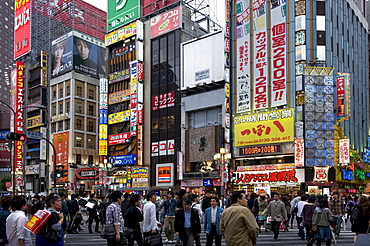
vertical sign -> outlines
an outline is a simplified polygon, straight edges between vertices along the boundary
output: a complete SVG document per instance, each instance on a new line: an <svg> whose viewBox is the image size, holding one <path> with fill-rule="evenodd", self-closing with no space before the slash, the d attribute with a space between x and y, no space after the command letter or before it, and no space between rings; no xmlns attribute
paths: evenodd
<svg viewBox="0 0 370 246"><path fill-rule="evenodd" d="M54 134L53 137L53 145L55 146L56 152L56 164L57 166L61 166L64 170L68 170L69 166L68 166L69 146L69 132L62 132L64 133ZM68 174L67 176L63 178L59 178L58 182L67 182L68 180Z"/></svg>
<svg viewBox="0 0 370 246"><path fill-rule="evenodd" d="M286 80L287 79L286 72L286 32L286 1L272 1L271 6L271 37L272 55L271 63L272 61L271 72L272 79L271 92L271 107L275 107L287 104L286 93L286 89L287 85Z"/></svg>
<svg viewBox="0 0 370 246"><path fill-rule="evenodd" d="M304 167L304 139L296 139L295 142L295 166L298 167Z"/></svg>
<svg viewBox="0 0 370 246"><path fill-rule="evenodd" d="M108 136L108 79L106 78L100 78L100 101L99 108L100 112L99 131L99 162L102 161L107 158L108 152L108 140L107 142ZM102 164L104 163L99 163Z"/></svg>
<svg viewBox="0 0 370 246"><path fill-rule="evenodd" d="M253 11L254 15L253 22L255 28L254 37L254 95L254 109L257 110L261 109L268 108L268 80L269 82L267 67L268 62L267 59L267 29L266 8L267 6L266 1L259 1L257 6L252 6L254 7Z"/></svg>
<svg viewBox="0 0 370 246"><path fill-rule="evenodd" d="M249 1L238 0L236 5L237 21L236 37L237 41L237 46L236 65L237 69L236 78L236 113L245 113L251 110L250 79L250 18L250 10Z"/></svg>
<svg viewBox="0 0 370 246"><path fill-rule="evenodd" d="M337 87L337 113L338 123L343 121L349 118L350 116L350 75L347 73L337 73L336 83Z"/></svg>
<svg viewBox="0 0 370 246"><path fill-rule="evenodd" d="M350 162L350 139L339 139L339 163L342 164L349 164Z"/></svg>
<svg viewBox="0 0 370 246"><path fill-rule="evenodd" d="M14 60L15 60L31 51L31 41L30 37L31 33L31 25L30 20L31 22L30 0L25 0L21 1L17 0L15 3L15 9L14 32Z"/></svg>

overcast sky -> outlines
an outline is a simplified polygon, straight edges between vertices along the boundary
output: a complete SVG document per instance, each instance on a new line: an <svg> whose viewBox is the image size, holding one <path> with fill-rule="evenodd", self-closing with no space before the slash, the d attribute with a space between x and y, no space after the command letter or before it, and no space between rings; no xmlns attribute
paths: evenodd
<svg viewBox="0 0 370 246"><path fill-rule="evenodd" d="M107 11L107 0L84 0L84 1L89 3L90 4L95 6L105 11Z"/></svg>

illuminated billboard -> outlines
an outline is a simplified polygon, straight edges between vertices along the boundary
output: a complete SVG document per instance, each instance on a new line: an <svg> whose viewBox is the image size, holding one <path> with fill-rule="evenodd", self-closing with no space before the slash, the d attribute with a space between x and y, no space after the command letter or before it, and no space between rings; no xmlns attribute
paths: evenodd
<svg viewBox="0 0 370 246"><path fill-rule="evenodd" d="M108 1L108 8L107 27L107 31L109 32L130 22L140 17L140 1L138 0L123 0L119 1Z"/></svg>
<svg viewBox="0 0 370 246"><path fill-rule="evenodd" d="M65 132L61 133L55 134L53 136L53 145L55 146L56 152L56 166L60 167L65 170L68 170L69 166L68 164L69 148L69 132ZM65 177L61 177L56 181L59 182L67 182L68 180L68 175Z"/></svg>
<svg viewBox="0 0 370 246"><path fill-rule="evenodd" d="M51 77L56 77L72 70L73 66L73 38L70 33L52 43L52 53L51 51L52 60Z"/></svg>
<svg viewBox="0 0 370 246"><path fill-rule="evenodd" d="M15 11L14 16L15 14L14 25L14 58L15 60L31 51L31 46L31 21L30 0L25 0L23 1L15 1Z"/></svg>
<svg viewBox="0 0 370 246"><path fill-rule="evenodd" d="M179 28L181 28L181 22L182 24L181 17L181 7L178 7L158 15L152 18L151 19L151 38L161 35Z"/></svg>

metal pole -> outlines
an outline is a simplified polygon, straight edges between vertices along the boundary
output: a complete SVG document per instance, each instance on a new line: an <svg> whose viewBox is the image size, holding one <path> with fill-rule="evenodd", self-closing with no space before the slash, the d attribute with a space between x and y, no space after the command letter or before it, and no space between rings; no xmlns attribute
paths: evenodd
<svg viewBox="0 0 370 246"><path fill-rule="evenodd" d="M56 151L55 147L52 142L51 142L47 139L43 137L42 139L44 139L46 141L52 146L53 150L53 172L54 170L53 180L55 192L57 191L56 184L56 178L57 180L56 171Z"/></svg>

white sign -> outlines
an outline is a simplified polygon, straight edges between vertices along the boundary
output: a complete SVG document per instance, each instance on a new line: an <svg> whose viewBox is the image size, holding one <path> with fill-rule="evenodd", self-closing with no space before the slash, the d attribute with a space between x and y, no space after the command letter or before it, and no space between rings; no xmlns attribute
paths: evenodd
<svg viewBox="0 0 370 246"><path fill-rule="evenodd" d="M339 139L339 163L342 164L349 164L350 162L350 140L348 139Z"/></svg>
<svg viewBox="0 0 370 246"><path fill-rule="evenodd" d="M159 143L157 142L152 142L152 147L151 156L158 156L159 150Z"/></svg>
<svg viewBox="0 0 370 246"><path fill-rule="evenodd" d="M39 169L40 165L36 164L38 165L25 165L25 173L26 175L35 174L39 174Z"/></svg>
<svg viewBox="0 0 370 246"><path fill-rule="evenodd" d="M167 143L167 155L174 155L175 151L175 141L173 138L172 140L168 140Z"/></svg>
<svg viewBox="0 0 370 246"><path fill-rule="evenodd" d="M167 142L165 139L164 141L160 141L159 144L159 155L162 156L166 155L167 153Z"/></svg>
<svg viewBox="0 0 370 246"><path fill-rule="evenodd" d="M314 167L314 177L313 181L316 182L327 182L328 180L328 175L329 167Z"/></svg>
<svg viewBox="0 0 370 246"><path fill-rule="evenodd" d="M296 139L295 142L295 166L298 167L304 167L304 139Z"/></svg>
<svg viewBox="0 0 370 246"><path fill-rule="evenodd" d="M158 142L152 142L152 147L151 156L157 156L174 155L175 153L175 140L173 139L169 140L165 140Z"/></svg>

